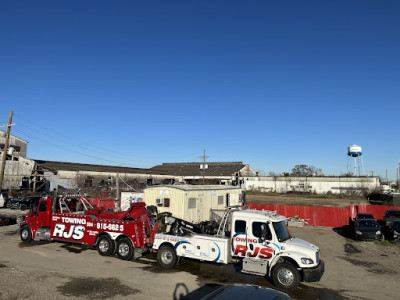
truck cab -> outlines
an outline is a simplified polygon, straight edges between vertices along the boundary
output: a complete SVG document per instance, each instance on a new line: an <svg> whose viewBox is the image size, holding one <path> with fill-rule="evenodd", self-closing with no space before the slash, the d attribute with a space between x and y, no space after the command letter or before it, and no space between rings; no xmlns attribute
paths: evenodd
<svg viewBox="0 0 400 300"><path fill-rule="evenodd" d="M308 242L291 236L286 226L286 217L279 215L275 212L244 209L229 209L222 219L217 233L213 236L195 233L183 235L178 235L167 232L156 234L153 248L157 253L158 262L165 268L172 268L184 257L218 263L242 262L242 272L264 276L272 277L275 285L283 289L290 290L295 289L300 281L319 281L324 272L324 263L320 258L319 248Z"/></svg>
<svg viewBox="0 0 400 300"><path fill-rule="evenodd" d="M242 259L243 267L242 272L247 273L272 276L275 284L280 287L286 289L291 289L301 281L319 281L324 271L324 262L320 260L320 252L318 247L306 241L291 236L286 226L286 218L271 211L243 210L232 212L231 246L232 256Z"/></svg>

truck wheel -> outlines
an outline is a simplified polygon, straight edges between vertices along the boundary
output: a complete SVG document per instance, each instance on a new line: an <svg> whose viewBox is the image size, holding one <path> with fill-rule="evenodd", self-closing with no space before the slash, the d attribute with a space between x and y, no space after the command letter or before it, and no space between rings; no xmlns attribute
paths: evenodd
<svg viewBox="0 0 400 300"><path fill-rule="evenodd" d="M97 244L97 249L99 254L103 256L108 256L113 254L115 249L114 243L109 236L105 235L104 235L100 237L99 238Z"/></svg>
<svg viewBox="0 0 400 300"><path fill-rule="evenodd" d="M274 283L276 286L285 290L292 290L296 288L300 280L300 276L299 272L296 268L296 267L289 263L280 263L274 267L272 274L272 278Z"/></svg>
<svg viewBox="0 0 400 300"><path fill-rule="evenodd" d="M30 243L32 240L32 235L30 227L26 225L27 226L23 226L20 230L20 236L22 241L26 243Z"/></svg>
<svg viewBox="0 0 400 300"><path fill-rule="evenodd" d="M162 245L164 246L161 246L157 253L157 259L160 265L164 268L168 269L172 268L177 265L178 261L178 258L175 251L172 247L167 245Z"/></svg>
<svg viewBox="0 0 400 300"><path fill-rule="evenodd" d="M27 209L27 205L23 204L21 205L20 206L20 210L26 210Z"/></svg>
<svg viewBox="0 0 400 300"><path fill-rule="evenodd" d="M119 258L124 260L128 260L132 259L133 253L134 255L134 250L132 245L129 239L125 238L121 238L117 243L117 254Z"/></svg>

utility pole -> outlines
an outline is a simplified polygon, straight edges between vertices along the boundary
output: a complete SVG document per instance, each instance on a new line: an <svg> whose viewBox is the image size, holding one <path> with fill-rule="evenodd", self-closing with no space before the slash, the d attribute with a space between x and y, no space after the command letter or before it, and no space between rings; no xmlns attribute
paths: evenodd
<svg viewBox="0 0 400 300"><path fill-rule="evenodd" d="M2 187L4 176L5 166L7 153L9 141L11 126L13 126L16 124L12 124L12 121L13 111L10 111L9 116L8 124L0 127L7 127L7 130L5 140L5 144L3 152L1 169L0 174L0 193L2 189Z"/></svg>
<svg viewBox="0 0 400 300"><path fill-rule="evenodd" d="M206 158L209 158L209 156L206 156L206 151L204 148L203 156L199 157L202 158L202 162L203 162L201 166L199 167L202 169L203 181L203 186L205 183L205 169L209 168L208 167L208 165L206 163Z"/></svg>
<svg viewBox="0 0 400 300"><path fill-rule="evenodd" d="M119 173L116 173L116 199L118 203L118 207L120 207L120 193L119 178L120 180L119 176Z"/></svg>
<svg viewBox="0 0 400 300"><path fill-rule="evenodd" d="M397 169L397 189L400 189L399 181L400 167L400 160L399 162L399 167Z"/></svg>

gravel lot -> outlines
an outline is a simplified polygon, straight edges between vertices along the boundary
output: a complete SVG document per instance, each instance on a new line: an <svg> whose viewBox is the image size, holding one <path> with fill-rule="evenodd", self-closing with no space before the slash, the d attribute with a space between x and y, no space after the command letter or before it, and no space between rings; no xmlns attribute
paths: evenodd
<svg viewBox="0 0 400 300"><path fill-rule="evenodd" d="M262 277L242 274L232 265L218 265L188 260L184 260L176 269L166 270L159 267L155 260L155 254L150 254L136 261L125 262L115 257L102 257L93 249L84 246L55 242L38 242L27 245L20 242L17 225L0 227L0 299L84 299L88 298L105 299L178 299L206 284L215 283L246 283L275 288L270 281ZM297 290L288 294L294 299L396 299L400 276L400 245L396 244L354 241L343 236L343 232L327 228L310 226L303 228L289 228L292 234L317 245L321 248L321 258L325 260L327 270L319 283L302 283Z"/></svg>

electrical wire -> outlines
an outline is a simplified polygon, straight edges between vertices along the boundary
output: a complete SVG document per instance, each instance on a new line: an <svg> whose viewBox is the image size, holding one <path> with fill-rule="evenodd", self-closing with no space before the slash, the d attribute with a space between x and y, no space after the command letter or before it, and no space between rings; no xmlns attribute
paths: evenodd
<svg viewBox="0 0 400 300"><path fill-rule="evenodd" d="M92 155L91 155L68 148L64 146L61 146L46 139L34 135L30 133L27 133L19 129L15 128L14 129L14 130L25 135L26 136L45 142L47 144L60 149L64 150L83 156L89 157L97 160L111 162L119 165L132 166L129 164L104 158Z"/></svg>
<svg viewBox="0 0 400 300"><path fill-rule="evenodd" d="M26 118L14 113L17 119L23 123L28 123L40 129L40 136L46 136L52 139L52 143L55 144L53 140L58 140L61 144L74 145L80 149L85 149L91 152L94 152L102 156L101 160L112 161L108 159L104 159L104 155L109 156L111 150L103 148L99 146L91 146L85 142L79 141L78 139L70 137L62 133L58 132L51 128L48 128L44 126ZM133 160L131 155L124 154L116 152L114 148L112 151L114 157L125 160L128 160L135 163L143 165L153 166L155 164L150 162L142 164L144 160L150 159L147 157L135 154L135 157L143 157L143 160L138 160ZM160 158L159 156L159 160L170 160L172 157L166 157ZM80 154L94 158L95 156L86 154L79 152ZM186 157L178 156L177 155L177 159L180 160L184 159ZM33 130L32 126L27 126L27 129L31 131ZM79 151L73 150L76 154ZM49 132L53 132L55 134L49 134ZM22 125L18 124L18 128ZM95 157L98 159L100 157ZM153 157L151 158L155 161Z"/></svg>

